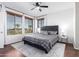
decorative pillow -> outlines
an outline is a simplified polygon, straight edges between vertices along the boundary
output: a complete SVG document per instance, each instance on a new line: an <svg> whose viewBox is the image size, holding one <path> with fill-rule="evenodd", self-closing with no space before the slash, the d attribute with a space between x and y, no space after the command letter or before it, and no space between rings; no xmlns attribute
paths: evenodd
<svg viewBox="0 0 79 59"><path fill-rule="evenodd" d="M48 35L48 32L46 31L42 31L39 33L43 34Z"/></svg>
<svg viewBox="0 0 79 59"><path fill-rule="evenodd" d="M57 31L48 31L48 35L53 35L57 34Z"/></svg>

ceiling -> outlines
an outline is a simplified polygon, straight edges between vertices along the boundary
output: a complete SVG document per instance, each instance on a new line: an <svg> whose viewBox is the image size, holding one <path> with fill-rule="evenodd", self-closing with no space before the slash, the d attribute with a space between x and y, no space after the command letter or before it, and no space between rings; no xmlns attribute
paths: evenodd
<svg viewBox="0 0 79 59"><path fill-rule="evenodd" d="M41 12L38 10L37 9L31 10L29 10L35 6L31 5L35 2L2 2L2 4L6 5L8 7L22 12L32 16L39 16L47 14L53 13L64 10L64 9L73 8L74 6L74 2L43 2L40 4L44 5L48 5L48 8L42 8L42 12Z"/></svg>

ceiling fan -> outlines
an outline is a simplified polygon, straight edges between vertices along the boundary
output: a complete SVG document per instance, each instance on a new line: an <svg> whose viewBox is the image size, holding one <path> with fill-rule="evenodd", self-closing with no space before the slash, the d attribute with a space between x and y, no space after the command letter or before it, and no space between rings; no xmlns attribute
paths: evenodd
<svg viewBox="0 0 79 59"><path fill-rule="evenodd" d="M36 6L30 10L33 10L37 8L41 13L42 9L40 8L47 8L49 7L45 5L41 5L42 2L37 2L32 5Z"/></svg>

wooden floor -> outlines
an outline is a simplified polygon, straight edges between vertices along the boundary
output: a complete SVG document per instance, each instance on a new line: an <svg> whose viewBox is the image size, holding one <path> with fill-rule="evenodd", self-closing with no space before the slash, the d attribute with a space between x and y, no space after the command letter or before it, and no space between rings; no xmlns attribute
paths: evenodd
<svg viewBox="0 0 79 59"><path fill-rule="evenodd" d="M73 45L71 44L66 44L64 55L66 57L79 57L79 50L74 49Z"/></svg>
<svg viewBox="0 0 79 59"><path fill-rule="evenodd" d="M0 48L0 57L24 57L24 55L12 47L13 46L8 45L3 48Z"/></svg>
<svg viewBox="0 0 79 59"><path fill-rule="evenodd" d="M8 45L6 46L5 47L5 48L0 49L0 57L26 57L24 55L12 47L13 46ZM74 49L72 44L66 44L65 51L64 52L64 56L67 57L79 57L79 50L76 50Z"/></svg>

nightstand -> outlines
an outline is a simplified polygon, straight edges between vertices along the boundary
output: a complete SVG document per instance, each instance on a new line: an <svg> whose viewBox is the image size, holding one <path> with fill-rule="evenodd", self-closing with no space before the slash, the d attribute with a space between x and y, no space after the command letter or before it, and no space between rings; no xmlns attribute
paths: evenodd
<svg viewBox="0 0 79 59"><path fill-rule="evenodd" d="M68 37L66 36L59 36L59 42L69 43L68 42Z"/></svg>

